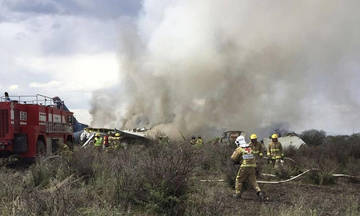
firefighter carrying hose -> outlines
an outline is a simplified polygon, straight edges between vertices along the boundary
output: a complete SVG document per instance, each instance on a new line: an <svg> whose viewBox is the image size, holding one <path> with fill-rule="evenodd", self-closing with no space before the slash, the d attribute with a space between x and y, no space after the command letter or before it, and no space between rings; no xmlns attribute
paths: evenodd
<svg viewBox="0 0 360 216"><path fill-rule="evenodd" d="M263 144L257 141L257 135L255 134L251 134L250 139L251 141L249 145L251 146L253 151L252 151L255 157L257 163L256 172L256 173L257 178L260 174L261 170L261 162L263 157L263 153L265 150Z"/></svg>
<svg viewBox="0 0 360 216"><path fill-rule="evenodd" d="M278 168L281 163L282 163L284 155L282 147L282 145L278 140L278 135L276 134L271 135L272 141L269 145L268 148L267 155L270 159L270 161L274 167L274 168Z"/></svg>
<svg viewBox="0 0 360 216"><path fill-rule="evenodd" d="M239 136L234 143L238 146L232 154L231 158L235 163L239 163L241 164L236 177L235 187L235 191L234 198L240 198L243 191L243 182L248 181L251 186L255 189L258 196L260 200L264 200L264 196L261 190L256 181L256 176L255 171L256 165L256 161L252 146L245 142L244 136Z"/></svg>

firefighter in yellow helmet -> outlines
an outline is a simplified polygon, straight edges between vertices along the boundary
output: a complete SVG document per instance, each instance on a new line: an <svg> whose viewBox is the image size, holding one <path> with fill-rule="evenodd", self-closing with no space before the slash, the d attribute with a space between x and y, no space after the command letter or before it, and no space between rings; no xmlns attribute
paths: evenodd
<svg viewBox="0 0 360 216"><path fill-rule="evenodd" d="M258 142L256 134L251 134L250 139L251 141L249 145L253 146L252 147L253 153L255 157L257 163L256 172L256 173L257 178L260 174L262 162L263 154L265 150L265 148L262 143Z"/></svg>
<svg viewBox="0 0 360 216"><path fill-rule="evenodd" d="M202 148L203 146L203 140L201 136L198 136L198 137L195 142L195 147L198 148Z"/></svg>
<svg viewBox="0 0 360 216"><path fill-rule="evenodd" d="M239 136L234 143L238 146L232 154L231 158L235 163L239 163L241 164L236 177L235 187L235 191L234 198L240 198L243 191L243 182L248 181L250 185L254 188L260 200L264 200L264 196L261 190L256 181L256 160L255 156L253 152L252 146L245 142L245 136Z"/></svg>
<svg viewBox="0 0 360 216"><path fill-rule="evenodd" d="M103 143L103 139L100 135L100 133L96 133L95 138L95 140L94 145L96 150L97 148L97 151L101 151Z"/></svg>
<svg viewBox="0 0 360 216"><path fill-rule="evenodd" d="M115 150L119 150L120 148L120 133L115 133L115 138L112 145L112 149Z"/></svg>
<svg viewBox="0 0 360 216"><path fill-rule="evenodd" d="M263 157L263 153L265 149L262 143L258 142L257 137L257 135L255 134L251 134L250 138L251 142L250 145L251 145L253 149L253 153L255 156L257 160L258 160Z"/></svg>
<svg viewBox="0 0 360 216"><path fill-rule="evenodd" d="M278 140L278 135L276 134L274 134L270 137L272 138L272 142L269 144L267 154L274 168L278 168L278 167L283 159L284 155L282 145Z"/></svg>

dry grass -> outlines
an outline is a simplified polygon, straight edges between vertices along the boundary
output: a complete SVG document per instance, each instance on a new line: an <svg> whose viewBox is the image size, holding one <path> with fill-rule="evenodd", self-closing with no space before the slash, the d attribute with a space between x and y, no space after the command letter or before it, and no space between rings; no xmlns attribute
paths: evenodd
<svg viewBox="0 0 360 216"><path fill-rule="evenodd" d="M269 196L271 201L261 204L257 199L255 192L250 190L245 192L241 201L232 198L234 180L238 167L234 166L229 159L233 149L228 146L221 146L215 143L207 143L202 150L194 149L187 143L154 144L147 146L135 145L128 149L110 153L98 153L91 150L77 150L71 155L35 163L26 169L15 169L1 168L0 177L0 215L121 215L125 214L140 215L277 215L360 215L359 203L360 199L360 191L358 183L345 180L337 180L332 177L332 173L344 173L359 176L360 166L360 135L327 137L321 145L313 145L298 150L289 148L285 154L295 159L295 164L286 163L283 168L275 172L279 178L288 178L307 168L316 168L320 170L299 181L280 185L260 185ZM205 178L212 179L224 178L227 182L205 183L198 181ZM265 164L263 170L271 173L271 167Z"/></svg>

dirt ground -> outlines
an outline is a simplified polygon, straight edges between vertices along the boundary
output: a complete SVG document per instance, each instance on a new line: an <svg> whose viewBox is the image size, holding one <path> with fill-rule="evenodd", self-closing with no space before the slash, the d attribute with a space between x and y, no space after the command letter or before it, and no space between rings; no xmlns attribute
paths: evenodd
<svg viewBox="0 0 360 216"><path fill-rule="evenodd" d="M221 209L219 212L223 212L223 215L311 215L320 215L324 216L341 215L360 215L360 183L352 183L346 179L337 179L337 184L325 186L314 185L298 182L291 182L280 184L260 184L260 186L270 200L264 202L260 202L257 197L254 190L250 189L244 192L241 199L236 199L232 197L233 189L224 182L201 182L205 192L206 199L215 198L214 205L218 204Z"/></svg>

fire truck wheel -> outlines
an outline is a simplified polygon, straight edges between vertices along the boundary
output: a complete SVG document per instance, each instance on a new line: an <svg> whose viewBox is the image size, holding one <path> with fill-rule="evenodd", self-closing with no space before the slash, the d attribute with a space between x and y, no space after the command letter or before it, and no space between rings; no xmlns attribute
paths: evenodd
<svg viewBox="0 0 360 216"><path fill-rule="evenodd" d="M42 140L38 140L37 143L37 147L36 151L38 156L45 156L46 154L46 148L44 142Z"/></svg>

